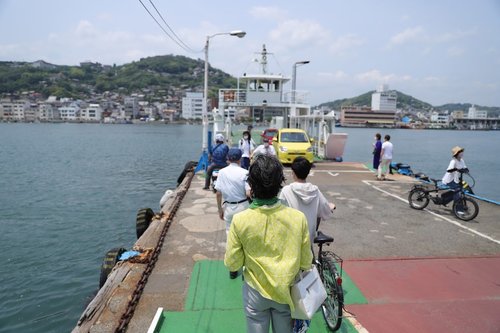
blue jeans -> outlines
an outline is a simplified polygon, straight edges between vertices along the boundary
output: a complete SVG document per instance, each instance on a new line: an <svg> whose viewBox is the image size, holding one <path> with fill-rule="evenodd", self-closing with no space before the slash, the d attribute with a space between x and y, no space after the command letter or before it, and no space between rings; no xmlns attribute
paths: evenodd
<svg viewBox="0 0 500 333"><path fill-rule="evenodd" d="M241 160L241 167L247 170L249 169L250 163L250 158L248 157L242 157Z"/></svg>
<svg viewBox="0 0 500 333"><path fill-rule="evenodd" d="M454 198L453 196L454 202L457 202L460 197L460 190L461 185L453 181L444 185L448 186L450 189L454 190Z"/></svg>

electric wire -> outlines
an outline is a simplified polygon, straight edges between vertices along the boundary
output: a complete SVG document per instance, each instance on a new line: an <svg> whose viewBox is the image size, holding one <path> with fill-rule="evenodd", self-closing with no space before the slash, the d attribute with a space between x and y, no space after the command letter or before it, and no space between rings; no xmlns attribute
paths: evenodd
<svg viewBox="0 0 500 333"><path fill-rule="evenodd" d="M187 52L198 53L200 53L195 51L194 51L182 42L182 44L171 35L161 24L150 11L142 1L143 0L139 0L139 1L144 8L157 24L170 39L174 42L180 47ZM180 39L178 36L177 39L178 37L180 41Z"/></svg>
<svg viewBox="0 0 500 333"><path fill-rule="evenodd" d="M149 1L157 13L171 33L175 36L180 43L185 46L185 50L187 49L191 51L189 52L197 53L201 51L198 51L192 49L192 48L182 41L182 40L174 31L166 21L156 7L152 0L149 0Z"/></svg>

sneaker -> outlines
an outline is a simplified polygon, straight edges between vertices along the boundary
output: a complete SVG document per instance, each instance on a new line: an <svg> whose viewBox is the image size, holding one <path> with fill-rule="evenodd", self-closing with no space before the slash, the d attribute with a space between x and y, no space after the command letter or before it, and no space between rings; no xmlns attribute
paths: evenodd
<svg viewBox="0 0 500 333"><path fill-rule="evenodd" d="M294 319L294 321L292 331L294 333L304 333L308 331L310 324L310 320L308 320Z"/></svg>
<svg viewBox="0 0 500 333"><path fill-rule="evenodd" d="M203 190L210 190L210 188L208 187L203 187Z"/></svg>
<svg viewBox="0 0 500 333"><path fill-rule="evenodd" d="M229 273L230 277L230 279L236 279L238 275L238 272L237 271L233 271Z"/></svg>

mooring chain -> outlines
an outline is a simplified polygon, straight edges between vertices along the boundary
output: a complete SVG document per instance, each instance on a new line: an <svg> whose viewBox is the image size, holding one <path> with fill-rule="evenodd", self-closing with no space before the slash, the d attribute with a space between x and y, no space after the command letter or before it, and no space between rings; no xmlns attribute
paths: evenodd
<svg viewBox="0 0 500 333"><path fill-rule="evenodd" d="M124 333L134 313L136 307L139 301L148 279L158 259L165 237L177 210L179 208L182 201L190 186L194 173L188 179L186 189L179 193L179 199L171 211L164 227L161 233L156 247L152 253L146 267L139 280L128 304L125 313L121 316L119 324L114 333ZM193 171L193 167L191 171Z"/></svg>

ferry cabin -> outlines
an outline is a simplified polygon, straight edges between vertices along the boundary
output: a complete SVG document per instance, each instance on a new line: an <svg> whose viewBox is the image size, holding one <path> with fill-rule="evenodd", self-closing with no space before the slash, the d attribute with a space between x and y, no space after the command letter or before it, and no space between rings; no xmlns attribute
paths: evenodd
<svg viewBox="0 0 500 333"><path fill-rule="evenodd" d="M247 75L245 74L238 78L238 85L237 89L223 89L219 90L219 106L220 110L224 110L225 114L233 113L244 114L257 122L271 121L273 117L283 117L283 127L303 128L302 124L301 117L306 116L310 116L311 112L310 105L306 103L307 93L296 91L284 91L284 84L291 80L283 75L267 74Z"/></svg>

